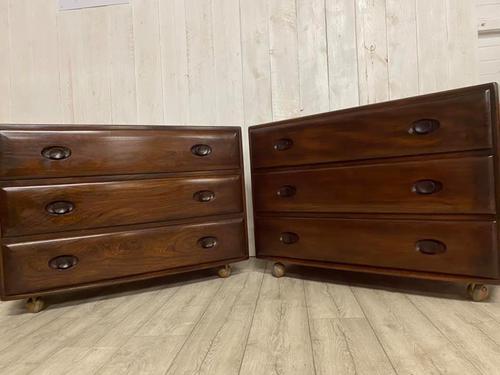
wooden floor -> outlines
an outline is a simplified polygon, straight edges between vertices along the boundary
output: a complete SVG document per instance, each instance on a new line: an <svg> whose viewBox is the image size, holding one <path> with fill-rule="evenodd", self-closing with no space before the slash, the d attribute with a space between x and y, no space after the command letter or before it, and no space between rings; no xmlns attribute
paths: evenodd
<svg viewBox="0 0 500 375"><path fill-rule="evenodd" d="M500 374L500 290L494 289L489 303L474 303L466 299L463 286L438 282L428 282L328 271L290 266L286 277L277 280L270 275L271 263L251 260L234 265L233 275L228 279L217 279L211 270L170 277L152 282L123 286L52 298L48 309L38 314L25 314L22 301L0 303L0 374L12 375L21 374L104 374L108 375L133 374L243 374L247 375L369 374L457 374L461 375L482 374L491 375Z"/></svg>

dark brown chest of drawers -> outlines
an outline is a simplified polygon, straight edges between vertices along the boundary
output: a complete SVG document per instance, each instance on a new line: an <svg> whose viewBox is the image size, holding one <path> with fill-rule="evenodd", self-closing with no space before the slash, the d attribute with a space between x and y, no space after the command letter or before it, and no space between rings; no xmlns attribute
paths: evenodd
<svg viewBox="0 0 500 375"><path fill-rule="evenodd" d="M498 90L495 83L477 86L251 127L250 133L255 231L257 256L278 261L330 268L477 283L468 289L475 300L482 299L487 292L483 283L496 283L499 278L498 233L498 204L500 200L498 152L499 148ZM274 270L278 277L285 271L279 262Z"/></svg>
<svg viewBox="0 0 500 375"><path fill-rule="evenodd" d="M220 266L219 275L229 276L228 263L248 258L240 129L233 127L172 127L54 126L7 125L0 127L0 158L1 186L0 213L2 241L1 274L1 299L10 299L37 296L64 291L149 278L177 272ZM40 304L40 300L30 300L31 308L37 310L33 303Z"/></svg>

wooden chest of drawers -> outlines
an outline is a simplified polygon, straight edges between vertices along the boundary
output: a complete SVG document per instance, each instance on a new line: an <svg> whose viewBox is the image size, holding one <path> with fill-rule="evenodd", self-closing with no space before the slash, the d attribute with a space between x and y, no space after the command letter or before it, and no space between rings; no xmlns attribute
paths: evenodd
<svg viewBox="0 0 500 375"><path fill-rule="evenodd" d="M34 312L42 307L40 296L70 290L143 279L190 270L221 266L219 275L225 277L230 273L229 263L248 258L240 129L232 127L134 127L6 125L0 128L0 159L1 181L0 219L2 239L1 276L1 299L30 298L27 306Z"/></svg>
<svg viewBox="0 0 500 375"><path fill-rule="evenodd" d="M498 206L500 199L498 154L499 150L498 90L495 83L478 86L256 126L250 128L253 196L257 256L273 260L328 268L468 282L470 295L478 301L488 296L485 284L498 282L500 263L498 252ZM284 275L284 266L278 262L273 269L276 276Z"/></svg>

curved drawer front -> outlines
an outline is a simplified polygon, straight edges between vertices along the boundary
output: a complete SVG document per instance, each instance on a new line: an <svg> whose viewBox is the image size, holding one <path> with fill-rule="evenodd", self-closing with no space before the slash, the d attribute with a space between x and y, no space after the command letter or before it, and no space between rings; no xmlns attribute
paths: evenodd
<svg viewBox="0 0 500 375"><path fill-rule="evenodd" d="M94 130L88 130L0 130L2 154L2 163L0 167L1 177L6 178L77 176L149 173L226 169L239 169L240 160L238 134L236 130L115 130L110 131Z"/></svg>
<svg viewBox="0 0 500 375"><path fill-rule="evenodd" d="M3 249L6 293L12 295L79 285L87 283L187 266L246 256L243 219L235 219L218 222L179 226L171 226L116 233L9 244L5 244Z"/></svg>
<svg viewBox="0 0 500 375"><path fill-rule="evenodd" d="M243 210L242 202L241 181L239 176L216 176L212 177L175 178L68 184L13 187L3 187L2 192L3 196L2 233L6 236L11 236L54 232L88 228L107 227L117 225L133 224L221 214L237 213Z"/></svg>
<svg viewBox="0 0 500 375"><path fill-rule="evenodd" d="M424 154L492 148L490 96L494 86L483 86L452 94L440 94L383 105L369 106L353 110L327 113L309 118L287 120L270 126L250 128L250 136L253 168L299 165L340 161Z"/></svg>
<svg viewBox="0 0 500 375"><path fill-rule="evenodd" d="M495 214L493 172L493 157L475 157L459 159L446 159L425 161L370 165L265 173L254 173L253 178L255 211L292 212L360 212L415 213Z"/></svg>
<svg viewBox="0 0 500 375"><path fill-rule="evenodd" d="M272 256L381 267L485 277L498 277L498 254L496 248L496 231L494 222L451 221L373 220L341 219L271 218L259 218L255 219L257 253L261 256Z"/></svg>

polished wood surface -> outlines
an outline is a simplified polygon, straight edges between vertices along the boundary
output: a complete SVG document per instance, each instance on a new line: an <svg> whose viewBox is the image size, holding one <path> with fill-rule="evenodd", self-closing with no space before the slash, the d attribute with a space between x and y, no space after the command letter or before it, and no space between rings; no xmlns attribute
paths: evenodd
<svg viewBox="0 0 500 375"><path fill-rule="evenodd" d="M475 87L372 105L257 126L249 128L253 168L260 168L311 164L347 160L358 160L376 158L483 149L492 148L492 120L489 106L492 98L493 85L489 84ZM433 128L423 123L428 120L438 121L439 125Z"/></svg>
<svg viewBox="0 0 500 375"><path fill-rule="evenodd" d="M240 176L208 176L204 177L193 177L140 180L86 183L60 184L14 187L5 187L1 189L2 198L1 223L4 236L13 236L129 224L171 220L175 219L241 212L243 207ZM57 214L50 211L58 204L69 212Z"/></svg>
<svg viewBox="0 0 500 375"><path fill-rule="evenodd" d="M22 294L64 287L120 277L209 262L225 259L240 258L245 255L244 248L244 226L242 218L224 221L180 226L166 226L135 231L113 232L96 235L57 238L46 241L15 242L3 245L6 287L6 294ZM72 257L73 266L67 266L59 259L61 266L57 268L58 257ZM213 239L209 244L207 238Z"/></svg>
<svg viewBox="0 0 500 375"><path fill-rule="evenodd" d="M281 257L394 268L494 278L498 276L498 255L495 223L484 221L457 222L447 221L332 219L294 218L271 218L257 217L255 221L256 233L256 246L259 250L259 255L269 255ZM424 241L442 244L441 250L436 250L432 245L426 246ZM292 242L286 237L292 234L297 237Z"/></svg>
<svg viewBox="0 0 500 375"><path fill-rule="evenodd" d="M253 174L255 211L260 212L366 212L452 214L490 214L495 213L495 200L492 157L470 158L418 161L351 166L331 168L303 169L299 170L259 173Z"/></svg>
<svg viewBox="0 0 500 375"><path fill-rule="evenodd" d="M115 129L90 126L79 130L61 126L57 127L24 128L20 126L16 128L9 127L0 129L2 160L0 167L0 174L3 179L38 177L59 177L128 174L227 169L240 168L239 131L235 128L204 129L200 128L156 128L126 130L122 128Z"/></svg>

